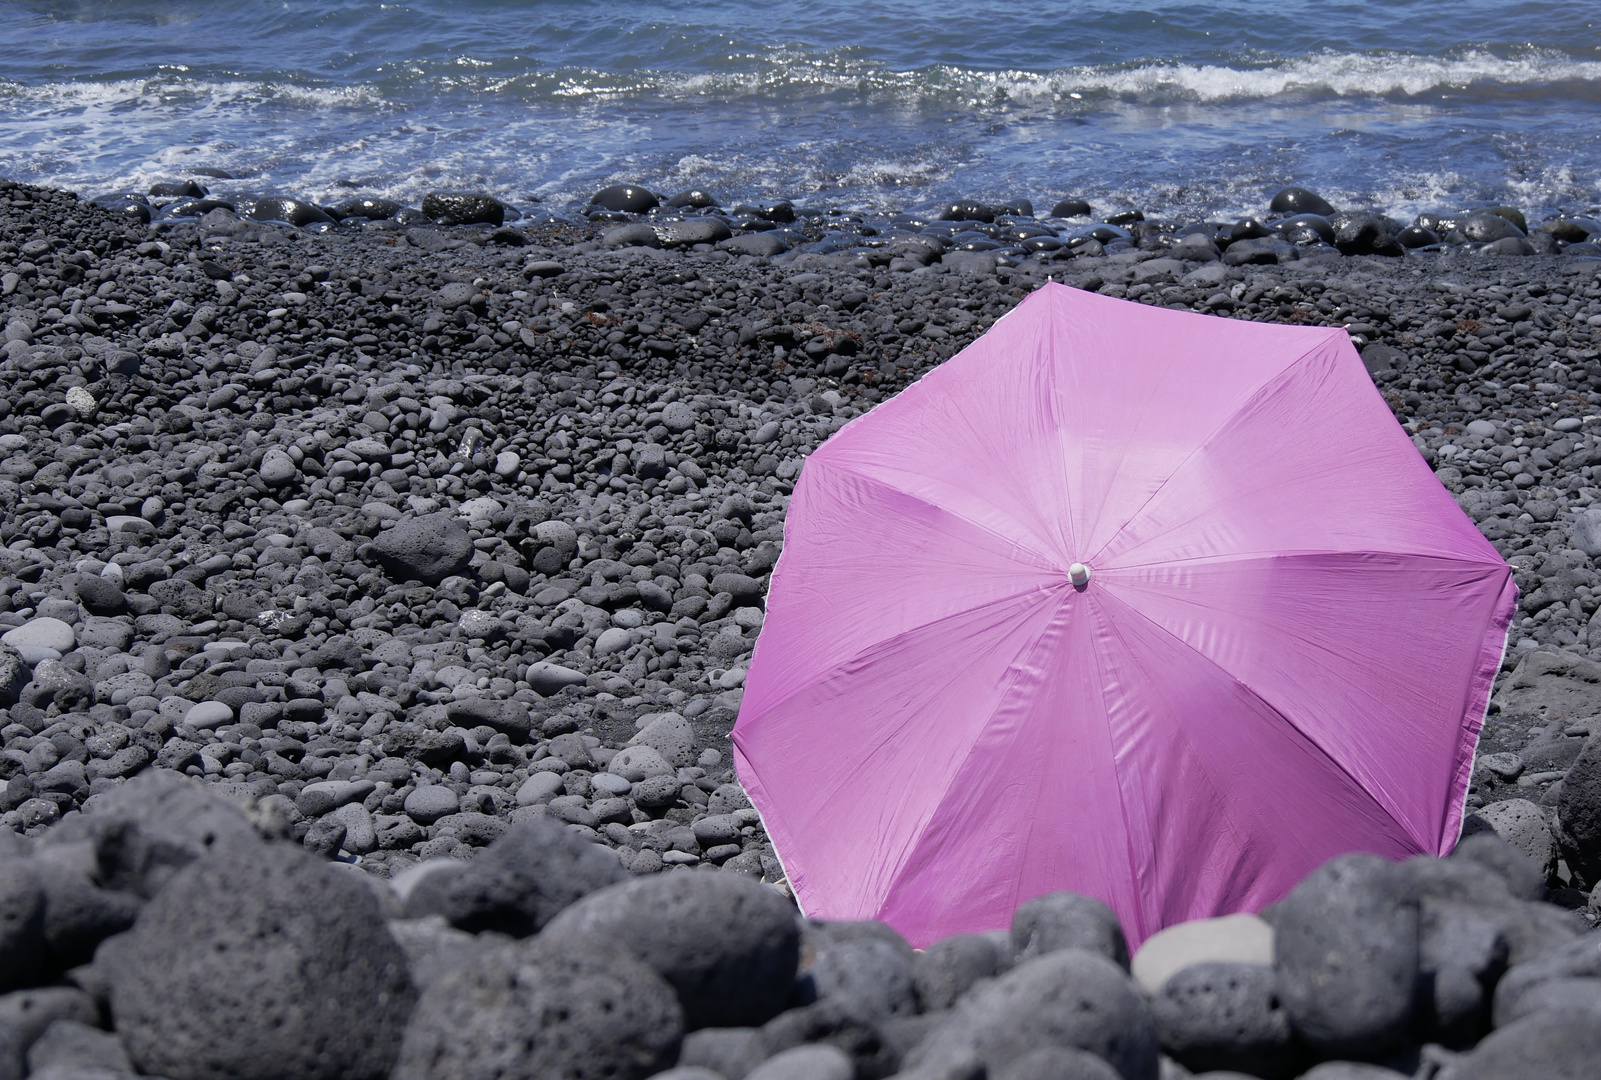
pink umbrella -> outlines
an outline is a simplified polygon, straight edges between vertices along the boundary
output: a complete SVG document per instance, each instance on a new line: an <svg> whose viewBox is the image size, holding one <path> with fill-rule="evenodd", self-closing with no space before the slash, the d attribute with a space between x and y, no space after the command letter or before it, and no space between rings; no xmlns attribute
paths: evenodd
<svg viewBox="0 0 1601 1080"><path fill-rule="evenodd" d="M832 438L809 458L796 489L734 738L737 767L806 915L827 919L884 919L915 943L1006 926L1017 904L1049 891L1072 889L1107 902L1134 944L1178 921L1261 908L1336 853L1446 854L1458 839L1477 738L1517 597L1509 568L1433 476L1380 398L1343 330L1248 323L1148 307L1050 284L1032 295L969 348Z"/></svg>

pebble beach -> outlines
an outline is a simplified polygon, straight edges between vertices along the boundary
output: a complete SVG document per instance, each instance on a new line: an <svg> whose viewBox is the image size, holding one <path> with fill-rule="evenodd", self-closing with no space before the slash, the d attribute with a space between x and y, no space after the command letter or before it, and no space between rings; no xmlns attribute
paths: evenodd
<svg viewBox="0 0 1601 1080"><path fill-rule="evenodd" d="M695 1080L1253 1076L1336 1080L1590 1075L1601 1012L1601 555L1601 229L1583 205L1541 215L1504 205L1398 220L1288 188L1244 219L1196 220L1060 197L1049 206L970 199L875 213L783 200L724 205L714 192L608 185L562 215L472 192L433 191L414 206L359 194L339 204L276 195L213 197L203 175L98 198L0 180L0 511L0 1077L556 1077ZM1129 300L1232 318L1345 327L1382 396L1443 485L1514 568L1521 600L1480 744L1463 844L1447 859L1336 858L1265 913L1174 927L1131 951L1109 909L1059 893L1023 904L1010 926L913 950L886 925L804 920L786 893L783 869L732 770L732 729L794 483L810 450L962 348L1048 280Z"/></svg>

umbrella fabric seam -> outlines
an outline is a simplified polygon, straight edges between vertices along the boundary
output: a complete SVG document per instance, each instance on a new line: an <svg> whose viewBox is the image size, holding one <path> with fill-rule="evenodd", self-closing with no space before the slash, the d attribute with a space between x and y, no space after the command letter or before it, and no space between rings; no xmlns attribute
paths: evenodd
<svg viewBox="0 0 1601 1080"><path fill-rule="evenodd" d="M932 501L922 495L907 491L882 478L834 462L828 458L817 459L815 453L812 460L820 460L821 467L880 486L887 490L916 501L931 509L965 523L1009 545L1026 552L1045 564L1041 570L1065 573L1057 558L999 532L994 528Z"/></svg>
<svg viewBox="0 0 1601 1080"><path fill-rule="evenodd" d="M1246 399L1203 438L1197 441L1190 451L1168 471L1167 475L1149 494L1145 500L1126 517L1090 557L1081 561L1093 566L1095 561L1166 488L1173 478L1214 439L1250 407L1270 394L1283 390L1282 383L1310 356L1331 344L1337 345L1337 335L1345 331L1331 331L1268 378Z"/></svg>
<svg viewBox="0 0 1601 1080"><path fill-rule="evenodd" d="M1119 598L1118 602L1131 613L1193 653L1255 699L1297 733L1335 768L1349 780L1354 789L1360 792L1398 828L1423 851L1431 846L1420 843L1410 829L1401 822L1335 757L1312 735L1305 731L1254 687L1171 631L1140 611L1133 605Z"/></svg>
<svg viewBox="0 0 1601 1080"><path fill-rule="evenodd" d="M762 712L752 716L748 723L754 725L767 713L828 676L845 664L858 661L866 651L891 645L909 634L936 626L941 622L972 614L988 607L1024 597L1028 593L1015 593L992 601L986 604L952 613L932 622L909 628L896 635L874 643L829 669L797 686L781 698L768 703ZM959 761L953 768L939 799L935 800L935 805L940 805L966 763L970 759L979 738L987 728L988 721L1012 691L1016 676L1010 676L1008 688L1000 694L985 723L975 725L975 739L964 750ZM765 785L761 785L761 772L743 751L740 726L737 722L736 728L730 737L745 758L747 767L765 792ZM1026 655L1038 646L1039 641L1048 633L1055 617L1042 628L1041 633L1020 650L1020 655ZM929 823L925 823L924 829L908 841L905 850L909 853L914 851L925 835ZM895 871L896 876L889 881L886 893L892 892L899 879L898 875L905 869L905 860ZM1065 598L1062 589L1053 589L1055 603L1059 606ZM768 835L773 842L775 854L779 846L777 835L769 829ZM780 864L784 867L786 878L791 881L793 887L796 879L791 877L787 866L781 857ZM787 828L782 831L787 843L792 836L791 831ZM1016 658L1008 665L1008 672L1012 672L1017 667ZM795 889L799 905L799 891Z"/></svg>
<svg viewBox="0 0 1601 1080"><path fill-rule="evenodd" d="M1510 572L1504 563L1499 565L1490 563L1464 559L1454 559L1441 556L1400 554L1379 552L1332 552L1323 554L1358 557L1367 554L1390 555L1396 559L1417 561L1467 569L1476 568L1499 572L1504 583L1510 580ZM1248 683L1238 677L1232 671L1215 660L1154 620L1126 599L1119 598L1119 602L1139 614L1142 619L1160 628L1166 633L1236 681L1279 715L1285 717L1288 723L1288 714L1273 705L1258 691ZM1351 775L1328 750L1309 733L1303 730L1300 726L1290 722L1292 726L1313 744L1331 761L1340 766L1342 772ZM1418 838L1408 828L1407 835L1423 846L1425 850L1434 851L1439 848L1441 842L1437 839L1426 843ZM1117 595L1115 586L1121 583L1110 573L1104 580L1105 587L1111 590L1113 595ZM1483 623L1475 639L1481 642L1478 652L1482 654L1483 648L1482 644L1491 623ZM1470 686L1462 703L1463 710L1472 709L1473 691ZM1474 661L1473 668L1475 682L1483 661L1481 657ZM1451 766L1454 774L1459 766L1458 757L1454 753ZM1385 813L1399 825L1401 821L1386 808ZM1370 792L1370 797L1383 809L1384 804ZM1307 557L1321 553L1306 552L1295 554ZM1442 830L1448 826L1448 817L1441 820ZM1331 659L1338 660L1344 659L1336 654L1331 654ZM1497 616L1493 608L1490 616L1492 620ZM1218 562L1234 562L1234 560L1223 559ZM1367 786L1362 784L1362 790L1367 791ZM1455 788L1454 779L1449 788ZM1450 797L1449 789L1446 796Z"/></svg>
<svg viewBox="0 0 1601 1080"><path fill-rule="evenodd" d="M1059 588L1054 586L1047 589L1035 589L1008 594L975 606L948 613L937 619L905 628L892 635L867 644L860 649L794 686L781 696L765 703L761 711L753 714L749 722L753 725L774 708L785 703L801 692L812 687L845 665L859 661L870 651L901 642L910 634L936 627L949 620L981 612L987 608L1025 597L1031 592L1060 592ZM755 663L754 652L751 663Z"/></svg>
<svg viewBox="0 0 1601 1080"><path fill-rule="evenodd" d="M1118 807L1123 826L1124 841L1130 872L1140 904L1132 915L1136 922L1135 932L1141 940L1148 936L1146 907L1149 902L1148 883L1140 872L1128 806L1129 790L1124 781L1125 773L1118 760L1122 744L1114 729L1113 709L1107 699L1106 673L1110 668L1110 658L1099 635L1094 635L1099 662L1095 667L1107 739L1112 751L1109 760L1118 797ZM1107 635L1117 636L1114 620L1103 604L1097 603ZM1148 816L1142 813L1142 844L1150 846L1150 829ZM1144 801L1144 785L1140 784L1140 797Z"/></svg>
<svg viewBox="0 0 1601 1080"><path fill-rule="evenodd" d="M1483 559L1416 552L1396 551L1374 548L1354 548L1350 549L1303 549L1291 551L1273 551L1247 552L1155 560L1150 562L1112 564L1100 568L1102 574L1108 574L1116 571L1143 569L1151 567L1184 565L1191 566L1245 562L1266 559L1293 559L1326 556L1358 556L1367 555L1384 556L1400 559L1413 559L1469 566L1481 566L1493 569L1505 569L1506 563Z"/></svg>
<svg viewBox="0 0 1601 1080"><path fill-rule="evenodd" d="M1070 610L1065 606L1070 597L1059 594L1056 598L1056 612L1044 625L1037 636L1021 649L1007 668L1007 684L985 716L984 722L975 726L975 738L965 749L958 763L952 770L934 805L942 806L956 781L962 774L984 732L988 730L995 716L1016 690L1018 680L1024 670L1021 659L1034 653L1064 613ZM906 845L908 853L915 852L921 845L933 823L932 817ZM903 860L888 883L887 892L893 892L910 862L910 858ZM1016 895L1014 891L1012 906L1016 907Z"/></svg>
<svg viewBox="0 0 1601 1080"><path fill-rule="evenodd" d="M1126 638L1119 628L1112 611L1108 610L1103 604L1101 608L1105 618L1109 635L1116 638L1132 661L1142 674L1149 675L1148 669L1137 658L1137 651L1130 647ZM1227 785L1218 782L1207 767L1203 756L1192 748L1190 752L1194 766L1204 774L1215 792L1220 793L1227 790ZM1228 813L1226 818L1230 832L1239 840L1242 851L1245 846L1244 838L1245 834L1240 828L1232 813ZM1202 659L1215 668L1232 681L1238 683L1231 673L1202 655ZM1133 611L1132 606L1112 592L1108 595L1119 606ZM1142 897L1155 909L1160 908L1155 897L1145 895L1145 889L1141 889ZM1158 681L1151 680L1154 691L1167 701L1169 696L1162 692ZM1112 767L1121 779L1122 773L1118 763L1118 755L1114 753L1112 759ZM1152 871L1153 877L1159 878L1160 874L1155 862L1154 845L1146 844L1153 849ZM1181 736L1186 746L1192 746L1192 741L1187 730L1180 729L1184 732ZM1110 726L1112 710L1108 706L1105 710L1108 721L1109 738L1111 734ZM1147 936L1142 912L1140 931L1142 937ZM1280 712L1267 703L1263 702L1274 714L1283 718ZM1131 832L1127 825L1128 814L1125 807L1124 812L1126 834ZM1185 647L1190 647L1175 635L1167 634ZM1154 622L1141 613L1135 612L1148 623L1155 626ZM1131 870L1134 870L1134 854L1130 851ZM1241 686L1254 696L1258 696L1250 688ZM1120 782L1117 788L1121 791L1125 790L1124 785ZM1150 832L1148 823L1145 831ZM1115 738L1112 744L1117 745ZM1143 799L1143 784L1141 788ZM1136 871L1136 881L1138 876Z"/></svg>

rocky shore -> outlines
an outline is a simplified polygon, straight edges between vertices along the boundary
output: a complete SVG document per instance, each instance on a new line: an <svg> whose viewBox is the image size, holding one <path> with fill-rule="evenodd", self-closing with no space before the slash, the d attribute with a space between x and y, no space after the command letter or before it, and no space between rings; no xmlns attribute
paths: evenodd
<svg viewBox="0 0 1601 1080"><path fill-rule="evenodd" d="M1250 223L1081 222L974 204L875 224L784 205L666 214L643 189L600 194L588 218L536 220L475 195L336 216L298 201L206 206L199 187L108 207L0 180L0 320L5 334L0 434L0 992L0 1075L395 1076L644 1077L675 1066L684 1080L805 1077L1180 1076L1209 1069L1263 1076L1578 1076L1593 1063L1601 958L1590 891L1601 878L1601 577L1600 268L1580 215L1531 226L1512 210L1462 215L1340 242L1355 219L1296 196ZM795 476L816 444L974 339L1046 278L1135 300L1243 318L1346 326L1381 391L1442 481L1517 570L1521 605L1475 773L1470 839L1450 860L1331 862L1263 920L1203 924L1147 944L1132 964L1110 913L1078 898L1050 897L1022 908L1010 934L951 940L917 955L883 926L797 923L760 821L733 778L728 740Z"/></svg>

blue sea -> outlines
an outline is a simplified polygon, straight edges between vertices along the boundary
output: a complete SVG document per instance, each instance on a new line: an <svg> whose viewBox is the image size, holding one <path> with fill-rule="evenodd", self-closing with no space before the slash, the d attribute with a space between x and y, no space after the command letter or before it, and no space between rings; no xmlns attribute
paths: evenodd
<svg viewBox="0 0 1601 1080"><path fill-rule="evenodd" d="M1337 204L1374 207L1396 215L1504 201L1531 210L1591 210L1601 199L1601 7L1595 0L1392 0L1388 2L995 2L991 0L700 0L697 4L619 0L409 0L402 2L200 0L0 0L0 175L99 195L216 169L237 178L208 181L214 191L294 194L327 201L367 191L414 202L431 188L485 189L523 206L570 213L600 185L633 180L664 193L699 185L725 200L785 199L851 209L919 208L948 198L1032 199L1038 208L1070 194L1103 206L1190 217L1259 211L1271 191L1291 182L1315 188Z"/></svg>

